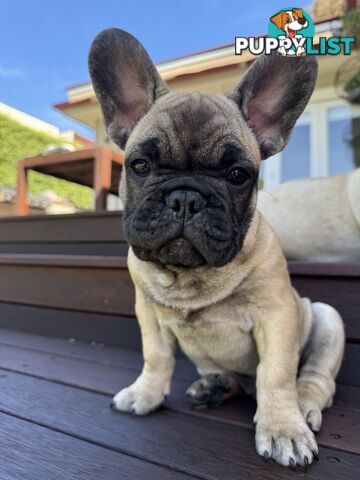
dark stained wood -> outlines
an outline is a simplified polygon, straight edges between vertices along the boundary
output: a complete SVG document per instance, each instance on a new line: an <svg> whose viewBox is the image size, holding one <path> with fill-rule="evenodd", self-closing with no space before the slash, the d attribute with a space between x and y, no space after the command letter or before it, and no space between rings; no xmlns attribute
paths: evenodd
<svg viewBox="0 0 360 480"><path fill-rule="evenodd" d="M63 151L51 153L43 155L42 154L25 158L20 162L24 162L25 168L29 168L33 169L37 168L43 173L45 173L49 165L51 167L58 163L61 164L70 164L75 161L83 160L87 160L94 159L99 148L95 147L90 147L92 148L87 148L73 151L69 151L65 152ZM114 151L114 155L118 161L118 163L122 163L122 154ZM109 149L109 147L102 147L99 149Z"/></svg>
<svg viewBox="0 0 360 480"><path fill-rule="evenodd" d="M252 477L262 480L294 478L294 473L271 462L265 465L255 453L253 430L221 422L213 422L207 418L174 412L164 409L151 415L139 418L110 411L108 407L109 397L75 388L5 371L0 372L0 410L15 414L29 420L90 442L155 463L207 479L234 480L241 473L242 478ZM360 467L360 456L325 447L320 447L320 462L316 463L306 475L307 479L354 479Z"/></svg>
<svg viewBox="0 0 360 480"><path fill-rule="evenodd" d="M18 217L9 217L1 218L0 225L0 248L2 243L16 243L20 244L37 243L61 243L59 242L74 243L125 242L122 227L122 212L88 212L84 213L42 216Z"/></svg>
<svg viewBox="0 0 360 480"><path fill-rule="evenodd" d="M341 276L293 275L292 282L294 286L302 296L308 297L313 301L319 301L327 303L331 305L337 309L345 320L347 337L349 341L360 343L360 321L359 317L360 305L360 278L355 275Z"/></svg>
<svg viewBox="0 0 360 480"><path fill-rule="evenodd" d="M132 365L131 360L120 367L89 360L85 360L26 348L1 344L0 359L1 368L8 369L12 371L28 374L45 379L59 382L110 395L116 393L120 387L124 387L133 382L141 371L140 354L136 365ZM174 385L174 392L183 398L186 389L197 377L195 370L186 366L184 361L176 370L176 381ZM187 407L182 403L182 407L187 411Z"/></svg>
<svg viewBox="0 0 360 480"><path fill-rule="evenodd" d="M127 260L123 257L99 256L75 255L56 255L34 254L0 254L0 266L4 265L8 266L51 267L59 267L64 268L68 267L73 268L81 267L90 268L113 269L127 269Z"/></svg>
<svg viewBox="0 0 360 480"><path fill-rule="evenodd" d="M0 350L0 366L9 370L28 374L97 392L111 395L133 382L141 370L141 357L138 353L138 361L134 364L134 353L127 356L127 363L125 352L122 361L121 367L96 361L86 360L47 352L43 352L19 346L10 346L2 344ZM166 403L168 409L198 417L204 417L252 429L252 419L255 413L255 404L251 399L245 398L230 402L217 409L190 412L186 404L184 392L197 376L194 369L190 370L186 365L186 361L181 360L176 371L171 394ZM351 412L335 403L335 407L326 412L323 429L318 439L320 445L360 454L360 413Z"/></svg>
<svg viewBox="0 0 360 480"><path fill-rule="evenodd" d="M290 261L288 262L290 274L294 276L316 276L329 277L333 276L338 277L356 277L360 278L360 262L346 263L347 262L337 263L328 263L296 261Z"/></svg>
<svg viewBox="0 0 360 480"><path fill-rule="evenodd" d="M38 255L84 255L101 258L115 256L122 256L126 254L127 248L122 229L122 212L104 212L100 214L93 213L32 218L30 217L3 219L0 223L0 253L11 255L31 254ZM301 295L307 296L313 300L326 302L337 308L345 320L348 340L353 343L360 343L360 323L358 317L358 313L360 309L360 264L329 264L306 262L289 262L289 268L293 283ZM2 296L1 301L28 303L32 305L32 299L25 295L19 300L14 294L8 297ZM115 311L111 310L111 314L134 315L134 310L132 306L128 305L125 310L123 305ZM47 295L47 302L42 305L38 298L34 304L49 307L63 308L61 303L52 304L51 296ZM84 272L74 271L74 282L78 284L82 281ZM47 275L45 271L37 272L42 278L38 283L39 286L47 282ZM132 287L130 278L126 279L124 275L124 284L132 296ZM91 310L99 312L102 307L103 296L97 306ZM83 308L78 301L74 308L79 312ZM92 292L94 303L97 296L97 292ZM74 258L73 268L78 266ZM118 288L117 280L113 288ZM49 258L44 257L50 266ZM91 259L88 264L95 265ZM3 263L11 260L4 258ZM59 282L65 277L59 276ZM113 266L119 265L115 260ZM81 266L85 266L85 258ZM57 283L61 290L61 283Z"/></svg>
<svg viewBox="0 0 360 480"><path fill-rule="evenodd" d="M46 337L39 335L6 329L0 329L0 345L4 345L33 350L44 353L55 354L69 358L84 360L119 367L131 368L137 372L141 370L143 363L142 354L128 348L121 348L113 347L97 342L86 342L77 340L73 338L69 339ZM178 358L176 364L176 376L189 382L193 381L197 376L195 366L188 360L184 358Z"/></svg>
<svg viewBox="0 0 360 480"><path fill-rule="evenodd" d="M97 313L132 315L134 311L134 293L127 269L124 266L124 260L107 257L100 259L93 256L85 259L80 257L70 258L50 257L39 259L31 256L21 259L12 255L0 258L0 301L7 302L42 306Z"/></svg>
<svg viewBox="0 0 360 480"><path fill-rule="evenodd" d="M342 366L338 376L339 383L356 386L360 387L360 344L347 344L346 346L344 358Z"/></svg>
<svg viewBox="0 0 360 480"><path fill-rule="evenodd" d="M20 161L17 166L17 189L16 206L16 210L19 215L28 215L29 213L28 193L27 180L27 174L26 170L22 166Z"/></svg>
<svg viewBox="0 0 360 480"><path fill-rule="evenodd" d="M107 256L125 257L127 255L128 247L126 243L122 242L106 242L102 243L98 242L76 242L72 243L68 242L56 243L57 242L45 243L0 243L0 254L33 254L37 255L41 254L50 255L84 255Z"/></svg>
<svg viewBox="0 0 360 480"><path fill-rule="evenodd" d="M166 480L170 479L179 480L192 479L189 476L124 454L119 453L65 434L7 415L0 413L1 434L0 439L0 448L2 455L0 466L0 478L15 480L39 480L43 479L60 480L74 480L85 479L92 480L139 479Z"/></svg>
<svg viewBox="0 0 360 480"><path fill-rule="evenodd" d="M48 335L52 335L64 338L74 338L91 342L93 341L141 351L141 339L138 325L135 317L120 316L68 311L5 303L0 303L0 327L9 328ZM360 360L360 345L347 344L345 359L339 375L339 382L351 385L360 385L360 372L358 368Z"/></svg>
<svg viewBox="0 0 360 480"><path fill-rule="evenodd" d="M118 185L112 183L112 165L116 164L118 169L122 167L123 161L123 155L120 151L115 151L106 146L98 147L87 148L70 152L58 152L26 158L18 162L18 189L17 210L18 215L28 215L27 198L27 181L26 172L30 169L45 174L51 175L55 177L90 187L94 185L95 193L95 210L104 210L106 207L106 199L107 193L112 193L118 196Z"/></svg>
<svg viewBox="0 0 360 480"><path fill-rule="evenodd" d="M0 330L0 399L1 447L0 477L5 479L92 478L166 479L195 478L218 480L252 477L259 480L296 478L341 480L357 478L360 465L360 374L359 287L360 283L359 266L346 264L333 265L290 262L289 267L295 285L304 296L334 304L344 317L349 341L333 407L325 411L322 432L317 436L320 447L321 460L306 473L301 469L294 473L271 463L263 464L255 453L252 420L256 405L250 396L232 400L217 409L190 412L185 402L184 391L197 376L193 365L183 358L178 359L171 393L162 410L148 417L137 418L113 412L107 407L112 395L135 380L142 366L141 354L128 348L140 351L141 341L133 307L133 290L124 256L126 246L121 228L121 214L117 212L41 218L6 219L0 222L0 325L14 330ZM20 329L64 338L50 338L16 332ZM102 345L104 343L126 347L121 349ZM120 254L112 253L118 248L123 248Z"/></svg>
<svg viewBox="0 0 360 480"><path fill-rule="evenodd" d="M131 369L137 373L141 370L143 362L142 355L138 352L124 348L118 348L104 345L103 343L91 341L85 342L73 339L50 338L40 335L32 334L6 329L0 329L0 344L36 350L39 352L49 353L82 360L87 360L100 363L104 365L109 365ZM335 407L343 408L351 411L360 412L360 388L341 384L338 381L337 390L334 403ZM197 376L194 365L186 359L182 358L178 358L176 364L175 378L187 381L190 384ZM28 313L22 312L24 317ZM49 316L49 311L45 313ZM348 363L345 361L344 366Z"/></svg>
<svg viewBox="0 0 360 480"><path fill-rule="evenodd" d="M334 405L341 407L339 408L344 408L349 411L360 412L360 388L347 385L343 385L338 383L336 392L334 400Z"/></svg>
<svg viewBox="0 0 360 480"><path fill-rule="evenodd" d="M130 316L134 316L134 289L126 265L126 257L106 255L94 255L38 254L2 253L0 257L0 302L17 303L46 307L106 314ZM346 277L326 276L294 275L292 280L299 293L314 300L329 303L339 310L345 321L348 341L352 343L360 343L360 324L358 314L360 310L360 279L354 275ZM51 295L47 294L50 288Z"/></svg>
<svg viewBox="0 0 360 480"><path fill-rule="evenodd" d="M92 362L97 362L107 366L123 367L132 369L138 372L141 370L143 362L141 354L128 348L118 348L109 346L97 341L90 341L86 342L72 338L71 339L51 338L46 337L29 333L20 332L8 329L0 329L0 344L9 346L20 347L27 349L34 349L39 352L49 353L82 360L88 360ZM335 405L341 407L346 405L346 408L360 412L360 388L352 388L354 380L357 385L359 381L359 372L357 371L359 348L357 345L348 345L342 368L343 373L340 373L337 383L340 394L336 398ZM197 374L194 365L185 358L178 358L176 366L176 377L190 382L197 378ZM344 381L348 380L348 385L342 385L340 380ZM118 322L125 321L119 318ZM348 368L351 373L346 373ZM49 311L45 313L49 316ZM22 316L26 316L25 312Z"/></svg>
<svg viewBox="0 0 360 480"><path fill-rule="evenodd" d="M11 328L18 331L31 332L49 336L54 336L62 338L74 338L90 342L94 341L136 350L141 351L141 341L139 329L136 319L130 316L112 315L58 309L0 302L0 327L7 328Z"/></svg>
<svg viewBox="0 0 360 480"><path fill-rule="evenodd" d="M45 174L63 179L69 181L76 181L77 184L85 186L91 186L93 183L93 178L94 162L93 158L89 158L76 161L66 164L66 169L63 168L59 169L59 165L55 164L54 165L48 164L44 167L41 166L37 167L33 167L32 170Z"/></svg>
<svg viewBox="0 0 360 480"><path fill-rule="evenodd" d="M112 175L111 171L112 167L112 156L111 151L105 151L102 155L99 150L95 157L94 174L94 178L93 182L95 194L95 210L106 210L107 194L110 190L114 194L114 188L117 195L118 193L118 186L116 186L111 190L111 181Z"/></svg>

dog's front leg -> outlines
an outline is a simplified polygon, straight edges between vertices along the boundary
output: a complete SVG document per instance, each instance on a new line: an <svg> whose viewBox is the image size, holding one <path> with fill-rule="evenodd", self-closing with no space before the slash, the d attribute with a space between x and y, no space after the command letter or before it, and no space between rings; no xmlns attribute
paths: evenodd
<svg viewBox="0 0 360 480"><path fill-rule="evenodd" d="M144 366L140 375L134 383L128 387L120 391L113 399L111 405L115 409L140 415L144 415L158 408L163 402L165 397L170 391L170 385L175 363L174 350L175 352L175 339L171 333L160 326L153 306L151 302L145 295L140 288L136 286L136 305L135 309L141 330L143 347Z"/></svg>
<svg viewBox="0 0 360 480"><path fill-rule="evenodd" d="M298 405L296 379L299 357L299 346L298 313L295 305L290 307L280 306L266 313L255 326L254 335L258 350L259 360L256 383L257 393L257 410L254 421L256 422L256 450L265 459L272 458L279 463L294 469L297 463L307 467L317 455L318 450L315 437L305 422Z"/></svg>

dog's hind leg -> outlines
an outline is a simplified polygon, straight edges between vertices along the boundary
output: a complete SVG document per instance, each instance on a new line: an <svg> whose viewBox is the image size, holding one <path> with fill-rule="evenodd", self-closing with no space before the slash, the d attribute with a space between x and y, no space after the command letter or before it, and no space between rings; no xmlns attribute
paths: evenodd
<svg viewBox="0 0 360 480"><path fill-rule="evenodd" d="M244 387L238 375L230 372L222 372L220 373L212 373L204 374L189 387L186 392L186 400L190 407L196 409L211 408L219 406L223 401L235 396L247 394L249 392L246 391L247 383L244 379L245 385Z"/></svg>
<svg viewBox="0 0 360 480"><path fill-rule="evenodd" d="M312 306L312 327L309 337L302 354L301 361L301 365L297 382L299 405L302 412L308 424L313 431L319 431L322 420L322 416L321 411L325 408L331 406L336 387L335 383L335 379L340 367L343 355L345 336L343 322L338 312L332 307L323 303L314 303Z"/></svg>

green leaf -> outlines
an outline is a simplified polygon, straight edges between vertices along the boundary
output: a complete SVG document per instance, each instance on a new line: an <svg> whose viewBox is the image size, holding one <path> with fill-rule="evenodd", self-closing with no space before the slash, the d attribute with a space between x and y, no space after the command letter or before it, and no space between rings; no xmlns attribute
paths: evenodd
<svg viewBox="0 0 360 480"><path fill-rule="evenodd" d="M53 137L45 133L37 131L25 126L1 113L0 115L0 185L15 187L17 178L17 162L25 157L35 155L41 153L48 145L53 144L60 146L66 143L71 143L67 139L59 137ZM48 190L52 190L60 196L68 199L78 207L87 209L91 207L92 201L92 189L36 172L29 171L29 191L33 193L38 193Z"/></svg>

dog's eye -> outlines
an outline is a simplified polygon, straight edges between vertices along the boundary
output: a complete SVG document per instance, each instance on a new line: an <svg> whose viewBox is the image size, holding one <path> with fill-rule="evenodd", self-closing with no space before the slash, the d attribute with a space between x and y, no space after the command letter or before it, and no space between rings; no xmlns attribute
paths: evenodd
<svg viewBox="0 0 360 480"><path fill-rule="evenodd" d="M131 168L134 170L136 174L144 176L149 174L151 169L148 161L144 159L138 159L131 162Z"/></svg>
<svg viewBox="0 0 360 480"><path fill-rule="evenodd" d="M291 21L291 19L288 15L286 18L286 23L290 23Z"/></svg>
<svg viewBox="0 0 360 480"><path fill-rule="evenodd" d="M228 181L236 185L242 185L250 179L250 173L246 170L240 167L236 167L232 169L228 173L227 177Z"/></svg>

